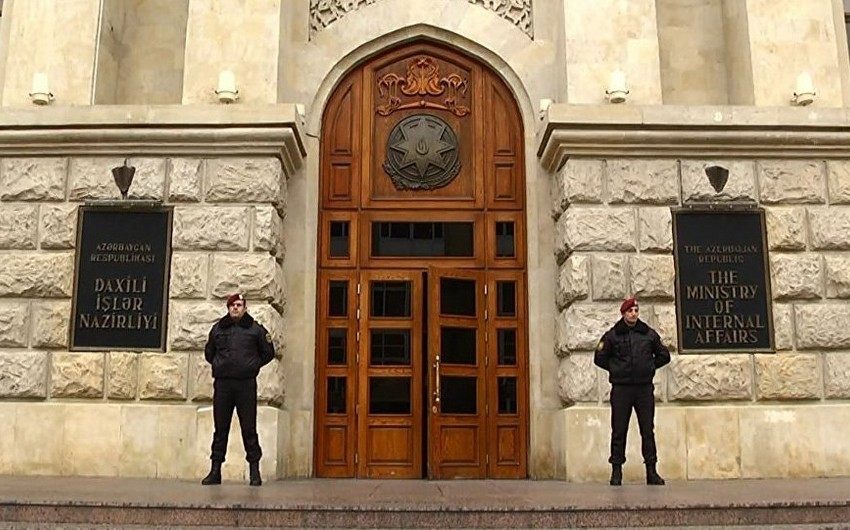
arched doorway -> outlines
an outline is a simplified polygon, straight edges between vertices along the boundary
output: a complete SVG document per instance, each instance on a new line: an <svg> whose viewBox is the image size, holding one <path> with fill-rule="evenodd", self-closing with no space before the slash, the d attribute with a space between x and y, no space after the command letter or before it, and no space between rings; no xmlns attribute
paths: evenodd
<svg viewBox="0 0 850 530"><path fill-rule="evenodd" d="M349 73L333 92L322 119L318 259L314 473L320 477L397 478L526 478L529 418L524 156L522 120L511 92L495 73L457 50L420 41L376 56Z"/></svg>

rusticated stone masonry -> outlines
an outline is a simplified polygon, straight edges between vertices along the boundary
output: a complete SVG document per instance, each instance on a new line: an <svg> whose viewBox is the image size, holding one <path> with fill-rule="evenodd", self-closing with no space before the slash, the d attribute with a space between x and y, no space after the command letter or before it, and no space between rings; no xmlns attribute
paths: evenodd
<svg viewBox="0 0 850 530"><path fill-rule="evenodd" d="M250 313L267 327L282 352L282 312L286 302L282 268L284 249L281 233L285 212L287 183L278 159L270 157L242 158L139 158L128 160L137 170L128 198L158 200L174 207L167 352L163 353L115 351L101 352L68 352L78 207L83 201L120 198L110 171L124 160L111 157L0 158L0 318L0 398L130 400L183 403L209 400L212 393L210 370L201 353L211 325L226 312L223 299L237 289L247 295ZM259 383L260 399L275 406L284 403L283 372L278 359L262 371Z"/></svg>
<svg viewBox="0 0 850 530"><path fill-rule="evenodd" d="M673 353L671 365L656 376L657 399L674 402L706 402L847 399L850 395L850 250L850 160L642 159L610 159L570 158L555 176L552 213L555 225L555 255L560 268L557 280L557 351L561 361L558 377L560 397L567 404L582 402L599 403L607 399L607 375L592 365L593 349L604 332L618 317L619 300L633 294L642 300L642 317L658 330ZM776 354L739 354L679 355L676 349L675 283L671 207L706 201L751 201L765 207L776 348ZM704 168L718 164L730 169L729 181L721 193L716 192L705 177Z"/></svg>

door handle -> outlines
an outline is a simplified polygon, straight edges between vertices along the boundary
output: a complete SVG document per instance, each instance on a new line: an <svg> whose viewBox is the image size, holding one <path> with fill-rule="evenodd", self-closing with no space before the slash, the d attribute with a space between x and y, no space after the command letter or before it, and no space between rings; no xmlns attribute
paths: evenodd
<svg viewBox="0 0 850 530"><path fill-rule="evenodd" d="M433 394L434 398L434 403L432 407L432 412L437 413L438 411L441 397L440 382L440 357L438 354L435 358L435 362L433 366L435 371L435 390Z"/></svg>

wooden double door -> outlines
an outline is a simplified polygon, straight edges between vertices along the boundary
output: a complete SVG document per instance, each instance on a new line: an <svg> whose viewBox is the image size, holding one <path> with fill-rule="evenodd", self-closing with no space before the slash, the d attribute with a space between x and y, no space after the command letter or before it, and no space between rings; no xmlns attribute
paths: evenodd
<svg viewBox="0 0 850 530"><path fill-rule="evenodd" d="M454 50L423 42L410 44L372 59L348 75L334 91L322 119L318 256L314 473L321 477L396 478L523 478L527 476L528 418L528 374L523 143L522 126L514 100L502 81L485 67Z"/></svg>

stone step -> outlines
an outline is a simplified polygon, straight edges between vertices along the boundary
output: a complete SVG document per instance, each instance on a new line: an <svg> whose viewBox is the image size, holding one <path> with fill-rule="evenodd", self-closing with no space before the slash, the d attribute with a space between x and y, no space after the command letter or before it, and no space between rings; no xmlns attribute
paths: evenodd
<svg viewBox="0 0 850 530"><path fill-rule="evenodd" d="M0 506L1 528L53 529L146 528L183 528L206 529L243 528L255 529L268 528L368 529L385 528L479 528L516 530L526 528L713 528L761 528L850 529L850 504L827 506L804 505L764 506L689 507L677 506L635 508L557 509L547 507L516 509L445 507L419 507L407 505L394 508L362 506L318 507L314 506L230 506L120 505L81 503L41 504L7 504Z"/></svg>

